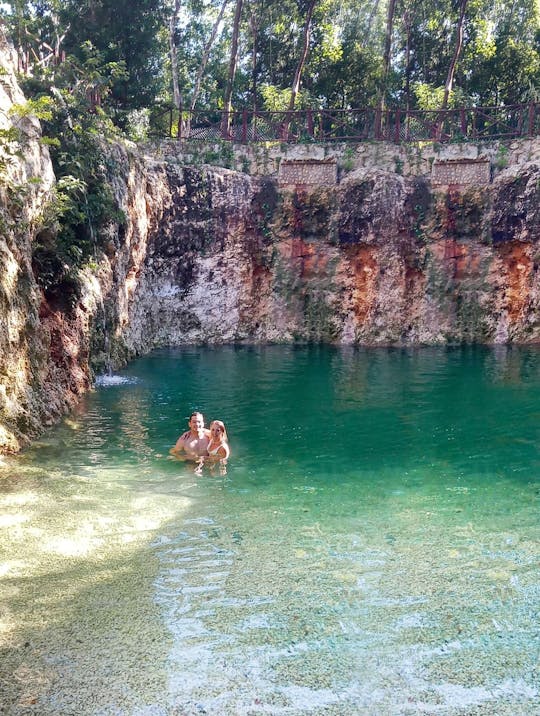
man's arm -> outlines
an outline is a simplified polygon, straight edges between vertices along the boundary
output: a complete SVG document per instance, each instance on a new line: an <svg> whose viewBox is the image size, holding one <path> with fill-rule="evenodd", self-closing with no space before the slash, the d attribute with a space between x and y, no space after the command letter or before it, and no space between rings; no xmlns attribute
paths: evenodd
<svg viewBox="0 0 540 716"><path fill-rule="evenodd" d="M176 444L168 452L176 457L183 457L182 453L186 453L185 445L184 443L185 433L178 438Z"/></svg>

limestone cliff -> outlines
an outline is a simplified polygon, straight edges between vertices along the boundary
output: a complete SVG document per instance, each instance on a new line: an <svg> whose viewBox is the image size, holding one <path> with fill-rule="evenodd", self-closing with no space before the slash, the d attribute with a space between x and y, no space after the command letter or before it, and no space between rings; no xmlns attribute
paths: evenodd
<svg viewBox="0 0 540 716"><path fill-rule="evenodd" d="M146 202L154 210L144 239L145 249L131 268L129 296L123 295L124 317L118 336L130 353L146 352L156 346L203 342L266 341L270 342L313 341L378 345L403 345L481 342L536 341L540 337L538 255L540 166L533 161L499 174L492 183L482 187L433 189L426 175L404 176L372 167L354 172L335 187L279 187L274 178L251 176L223 169L186 167L169 162L153 168L154 180L138 183L148 187Z"/></svg>
<svg viewBox="0 0 540 716"><path fill-rule="evenodd" d="M91 358L92 345L103 297L101 270L95 274L89 268L81 271L80 290L75 301L68 283L60 285L56 296L47 295L42 287L45 282L36 258L35 247L47 242L56 230L55 199L55 178L47 146L43 143L40 122L32 116L26 116L25 99L15 77L16 56L0 31L0 380L0 452L16 451L73 407L92 384Z"/></svg>
<svg viewBox="0 0 540 716"><path fill-rule="evenodd" d="M31 263L31 243L42 227L42 215L54 178L47 150L39 144L40 132L39 123L31 118L18 119L11 112L13 105L24 103L24 97L14 77L11 51L4 38L0 35L0 208L0 415L0 447L14 449L20 446L19 437L37 432L48 417L48 409L43 406L46 389L48 357L51 346L50 336L41 324L40 313L41 294L34 279Z"/></svg>

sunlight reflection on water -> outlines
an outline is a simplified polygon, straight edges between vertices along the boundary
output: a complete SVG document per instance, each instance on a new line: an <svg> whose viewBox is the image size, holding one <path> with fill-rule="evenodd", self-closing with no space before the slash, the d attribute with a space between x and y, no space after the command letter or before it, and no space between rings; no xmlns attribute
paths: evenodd
<svg viewBox="0 0 540 716"><path fill-rule="evenodd" d="M97 376L95 381L96 387L103 387L123 385L133 385L138 383L140 381L135 377L128 377L119 375L103 374Z"/></svg>

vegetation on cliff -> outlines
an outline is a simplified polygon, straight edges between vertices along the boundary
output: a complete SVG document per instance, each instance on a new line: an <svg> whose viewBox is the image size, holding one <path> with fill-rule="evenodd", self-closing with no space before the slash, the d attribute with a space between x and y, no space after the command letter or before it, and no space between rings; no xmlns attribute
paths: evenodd
<svg viewBox="0 0 540 716"><path fill-rule="evenodd" d="M32 114L40 119L43 131L42 143L48 146L57 182L53 196L45 210L43 218L44 231L39 232L34 243L32 260L35 276L48 301L69 309L79 298L80 289L78 271L82 266L95 259L106 238L106 228L110 222L121 223L123 218L114 201L110 178L115 173L107 143L120 137L120 130L115 127L107 113L93 106L90 89L98 81L103 93L109 92L115 80L125 75L122 63L108 63L86 42L82 59L70 57L57 68L53 76L38 72L20 77L21 84L29 100L12 108L12 115Z"/></svg>

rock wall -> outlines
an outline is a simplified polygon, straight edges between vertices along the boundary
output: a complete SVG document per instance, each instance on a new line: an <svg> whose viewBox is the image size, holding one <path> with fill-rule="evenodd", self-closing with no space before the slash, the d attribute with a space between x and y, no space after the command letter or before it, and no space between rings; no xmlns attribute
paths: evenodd
<svg viewBox="0 0 540 716"><path fill-rule="evenodd" d="M42 217L54 181L54 177L47 149L39 143L41 133L39 123L31 118L18 119L12 113L13 106L24 103L25 99L14 77L14 59L5 38L0 34L0 285L0 417L0 447L7 449L19 449L23 435L37 433L49 416L44 404L48 397L47 385L49 380L48 364L50 350L59 350L47 329L42 325L41 306L41 295L33 275L31 261L32 243L42 227Z"/></svg>
<svg viewBox="0 0 540 716"><path fill-rule="evenodd" d="M529 342L539 340L539 284L538 265L540 164L529 162L499 172L492 183L481 186L431 186L429 175L403 176L394 171L366 167L351 173L334 187L300 186L280 187L275 178L250 176L225 169L185 167L168 159L159 164L159 180L146 183L151 206L155 208L143 258L132 268L132 285L119 338L129 353L145 352L157 346L189 343L314 341L376 345Z"/></svg>
<svg viewBox="0 0 540 716"><path fill-rule="evenodd" d="M41 142L42 133L39 121L16 108L27 102L15 78L16 55L0 30L0 417L0 453L18 450L72 408L92 384L93 376L91 368L92 350L106 283L107 268L94 273L88 268L81 273L82 294L77 303L47 300L40 286L38 269L33 262L34 247L56 231L54 208L55 178L47 146Z"/></svg>
<svg viewBox="0 0 540 716"><path fill-rule="evenodd" d="M276 177L283 162L307 161L335 161L342 176L360 169L376 168L405 176L430 175L433 164L439 161L488 158L494 175L506 167L515 167L531 162L540 161L540 144L537 138L523 138L514 140L499 140L441 144L424 142L399 144L387 142L368 141L355 144L335 142L324 144L285 144L273 142L246 145L217 142L185 141L180 145L177 140L161 141L148 144L148 152L153 156L188 165L217 164L255 176Z"/></svg>

